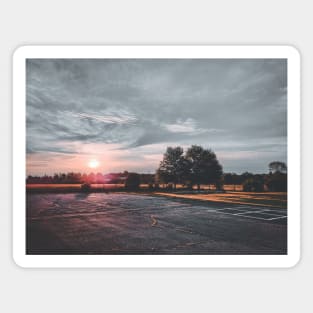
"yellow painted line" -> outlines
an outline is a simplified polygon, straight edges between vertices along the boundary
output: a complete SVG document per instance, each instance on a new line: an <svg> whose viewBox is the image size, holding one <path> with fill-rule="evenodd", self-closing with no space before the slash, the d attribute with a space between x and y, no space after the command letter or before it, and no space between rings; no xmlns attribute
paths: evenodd
<svg viewBox="0 0 313 313"><path fill-rule="evenodd" d="M217 198L211 199L208 196L207 198L194 196L195 195L181 195L165 193L153 193L157 195L172 197L175 198L187 199L203 201L210 202L208 201L225 203L236 204L248 205L257 206L261 206L275 208L284 208L284 207L276 205L266 204L261 203L245 202L240 201L233 199L229 200L225 200Z"/></svg>
<svg viewBox="0 0 313 313"><path fill-rule="evenodd" d="M151 226L156 226L157 225L157 221L153 215L151 215L151 218L152 222Z"/></svg>

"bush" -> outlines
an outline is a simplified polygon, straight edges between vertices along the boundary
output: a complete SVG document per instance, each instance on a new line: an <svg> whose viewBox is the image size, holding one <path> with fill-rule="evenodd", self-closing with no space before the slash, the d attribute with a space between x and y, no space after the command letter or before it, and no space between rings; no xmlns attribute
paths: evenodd
<svg viewBox="0 0 313 313"><path fill-rule="evenodd" d="M243 191L250 192L260 192L264 191L264 186L263 181L257 178L247 178L243 183Z"/></svg>
<svg viewBox="0 0 313 313"><path fill-rule="evenodd" d="M84 192L89 192L91 189L91 184L87 183L85 183L81 185L81 190Z"/></svg>
<svg viewBox="0 0 313 313"><path fill-rule="evenodd" d="M269 191L278 192L286 192L287 190L287 176L286 174L278 173L274 173L276 174L269 175L266 181L266 185L267 185Z"/></svg>
<svg viewBox="0 0 313 313"><path fill-rule="evenodd" d="M135 190L140 188L140 175L136 173L129 173L125 182L125 188L129 190Z"/></svg>

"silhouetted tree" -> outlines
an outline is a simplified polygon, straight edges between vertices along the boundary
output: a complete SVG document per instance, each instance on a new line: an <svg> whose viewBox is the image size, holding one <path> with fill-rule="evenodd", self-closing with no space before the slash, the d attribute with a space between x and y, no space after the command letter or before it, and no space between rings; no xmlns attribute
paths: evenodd
<svg viewBox="0 0 313 313"><path fill-rule="evenodd" d="M190 172L191 180L192 184L197 184L198 190L200 189L200 184L215 184L217 188L220 188L222 175L223 174L222 167L217 159L216 154L212 150L208 149L204 149L200 146L193 145L187 150L186 154L186 158L190 164Z"/></svg>
<svg viewBox="0 0 313 313"><path fill-rule="evenodd" d="M91 190L91 184L87 183L83 183L81 186L81 190L84 192L90 192Z"/></svg>
<svg viewBox="0 0 313 313"><path fill-rule="evenodd" d="M255 175L249 172L245 172L240 175L240 179L241 183L242 183L247 180L247 179L255 177L253 176Z"/></svg>
<svg viewBox="0 0 313 313"><path fill-rule="evenodd" d="M269 174L266 178L265 183L268 188L269 191L278 192L286 192L287 190L287 174L279 172L277 172L273 174Z"/></svg>
<svg viewBox="0 0 313 313"><path fill-rule="evenodd" d="M223 183L227 185L233 185L233 189L235 192L236 188L236 185L242 183L240 175L239 175L235 173L225 173L223 176Z"/></svg>
<svg viewBox="0 0 313 313"><path fill-rule="evenodd" d="M268 164L270 173L287 173L287 167L285 163L283 162L278 161L274 161Z"/></svg>
<svg viewBox="0 0 313 313"><path fill-rule="evenodd" d="M182 183L188 176L190 172L190 162L184 157L184 153L183 148L179 147L168 147L165 154L164 153L163 159L160 163L160 165L157 171L157 177L163 182L167 184L172 182L176 190L176 183Z"/></svg>
<svg viewBox="0 0 313 313"><path fill-rule="evenodd" d="M243 191L252 192L260 192L264 191L264 183L261 177L260 177L256 175L253 177L249 178L243 182Z"/></svg>
<svg viewBox="0 0 313 313"><path fill-rule="evenodd" d="M140 174L140 178L141 184L153 184L153 183L155 179L155 175L153 174Z"/></svg>
<svg viewBox="0 0 313 313"><path fill-rule="evenodd" d="M125 182L125 188L129 190L135 190L140 188L140 175L136 173L128 173L128 175Z"/></svg>

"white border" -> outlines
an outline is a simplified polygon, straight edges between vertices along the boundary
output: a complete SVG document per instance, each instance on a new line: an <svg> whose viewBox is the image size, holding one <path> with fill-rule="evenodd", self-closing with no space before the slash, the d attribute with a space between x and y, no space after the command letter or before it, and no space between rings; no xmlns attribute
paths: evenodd
<svg viewBox="0 0 313 313"><path fill-rule="evenodd" d="M127 268L203 268L212 267L217 268L232 267L294 267L300 259L300 54L294 47L288 46L22 46L15 51L13 57L13 258L17 265L28 268L37 267L61 267L82 268L86 267ZM113 255L25 255L26 240L25 231L25 156L25 128L26 86L25 63L26 58L288 58L288 64L288 255L183 255L133 255L129 256Z"/></svg>

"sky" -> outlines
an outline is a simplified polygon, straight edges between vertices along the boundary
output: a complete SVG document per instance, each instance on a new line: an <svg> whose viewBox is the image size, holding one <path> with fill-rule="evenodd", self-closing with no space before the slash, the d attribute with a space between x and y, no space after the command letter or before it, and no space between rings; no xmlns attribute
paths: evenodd
<svg viewBox="0 0 313 313"><path fill-rule="evenodd" d="M162 159L163 154L168 146L181 146L185 149L194 144L213 149L225 172L241 172L268 173L268 164L272 161L287 161L287 63L285 59L27 59L26 64L26 113L27 175L39 175L63 172L118 172L126 170L144 173L154 173ZM99 167L90 168L90 160L97 160Z"/></svg>

